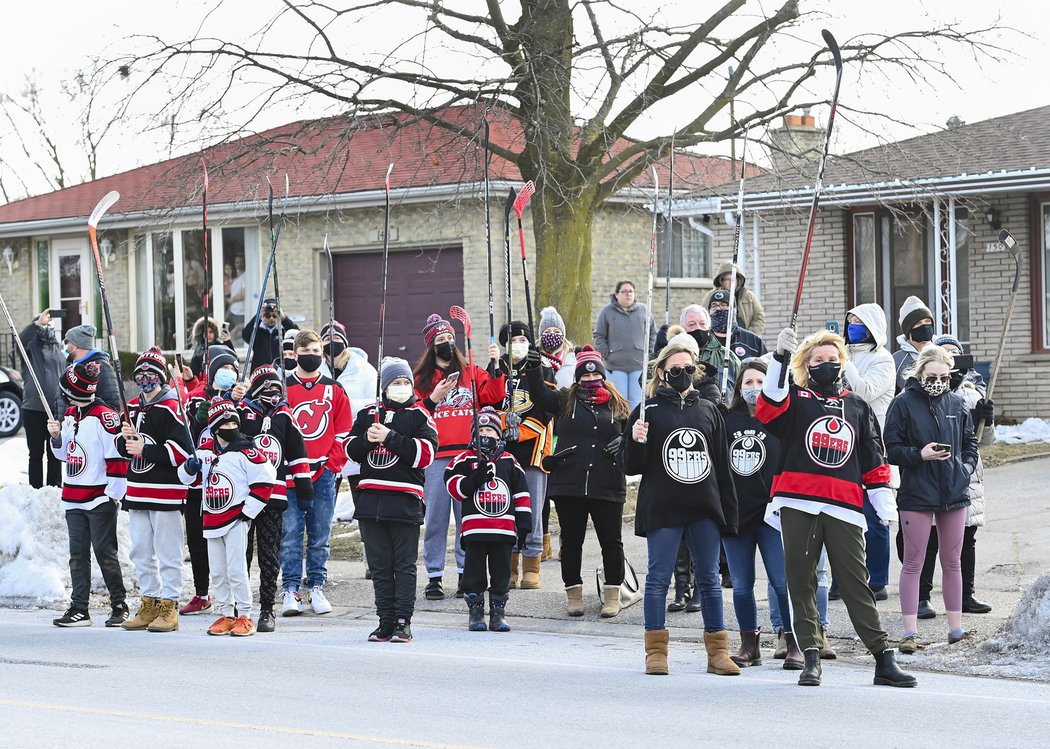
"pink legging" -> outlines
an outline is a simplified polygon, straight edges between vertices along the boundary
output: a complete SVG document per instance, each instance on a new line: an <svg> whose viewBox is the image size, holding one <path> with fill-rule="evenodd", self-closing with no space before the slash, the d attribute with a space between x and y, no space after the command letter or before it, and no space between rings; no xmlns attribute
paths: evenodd
<svg viewBox="0 0 1050 749"><path fill-rule="evenodd" d="M942 590L946 612L962 612L962 579L960 559L966 520L966 507L949 512L926 512L904 511L899 512L904 541L904 558L899 587L902 615L917 615L920 578L932 524L935 517L938 531L939 555L942 571Z"/></svg>

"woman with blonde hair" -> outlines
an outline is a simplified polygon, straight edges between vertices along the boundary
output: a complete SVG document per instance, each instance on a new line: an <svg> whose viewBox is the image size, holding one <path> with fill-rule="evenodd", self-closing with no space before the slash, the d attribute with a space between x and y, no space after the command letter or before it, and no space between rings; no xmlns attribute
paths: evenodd
<svg viewBox="0 0 1050 749"><path fill-rule="evenodd" d="M865 493L884 523L896 520L896 510L889 486L890 470L884 458L878 427L870 406L860 397L842 388L842 376L847 358L844 340L832 331L820 330L799 344L795 330L789 327L780 332L756 408L756 416L780 442L781 454L765 520L782 531L787 579L796 640L804 655L804 667L797 682L803 686L820 686L821 674L816 565L824 545L854 628L876 660L874 684L908 687L917 685L914 677L901 671L895 663L895 651L888 647L889 638L880 621L873 593L868 585L863 536L866 524L863 512ZM789 358L794 385L780 384L782 371Z"/></svg>

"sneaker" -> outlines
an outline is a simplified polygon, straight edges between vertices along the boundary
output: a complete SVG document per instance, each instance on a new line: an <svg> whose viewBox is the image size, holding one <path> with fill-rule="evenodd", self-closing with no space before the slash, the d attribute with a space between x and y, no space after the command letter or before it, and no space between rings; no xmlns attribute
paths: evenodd
<svg viewBox="0 0 1050 749"><path fill-rule="evenodd" d="M129 609L125 601L112 606L111 615L105 622L105 627L120 627L129 617Z"/></svg>
<svg viewBox="0 0 1050 749"><path fill-rule="evenodd" d="M191 615L206 614L212 612L213 606L210 596L204 595L205 596L195 595L188 603L179 609L179 614L184 616Z"/></svg>
<svg viewBox="0 0 1050 749"><path fill-rule="evenodd" d="M963 631L954 632L950 631L948 637L948 643L953 644L974 639L973 632Z"/></svg>
<svg viewBox="0 0 1050 749"><path fill-rule="evenodd" d="M300 594L296 591L285 591L283 599L282 616L287 617L296 616L304 612L303 606Z"/></svg>
<svg viewBox="0 0 1050 749"><path fill-rule="evenodd" d="M875 588L871 588L873 594L876 601L884 601L888 600L888 592L886 586L883 586Z"/></svg>
<svg viewBox="0 0 1050 749"><path fill-rule="evenodd" d="M368 635L368 642L388 642L395 631L395 623L391 621L380 621L379 625Z"/></svg>
<svg viewBox="0 0 1050 749"><path fill-rule="evenodd" d="M402 616L395 619L394 628L390 640L396 643L407 643L412 641L413 637L410 625L410 620Z"/></svg>
<svg viewBox="0 0 1050 749"><path fill-rule="evenodd" d="M906 654L914 654L920 647L917 642L916 636L910 634L903 637L900 641L898 647L899 652Z"/></svg>
<svg viewBox="0 0 1050 749"><path fill-rule="evenodd" d="M435 577L430 578L424 592L425 599L430 600L443 600L445 596L442 585L442 577Z"/></svg>
<svg viewBox="0 0 1050 749"><path fill-rule="evenodd" d="M207 634L217 636L228 635L234 627L236 621L233 617L221 616L207 629Z"/></svg>
<svg viewBox="0 0 1050 749"><path fill-rule="evenodd" d="M315 587L310 590L309 595L311 607L314 614L321 615L332 612L332 607L320 587Z"/></svg>
<svg viewBox="0 0 1050 749"><path fill-rule="evenodd" d="M264 609L260 612L260 616L256 626L256 631L263 633L270 633L275 631L275 616L272 609Z"/></svg>
<svg viewBox="0 0 1050 749"><path fill-rule="evenodd" d="M60 627L76 627L91 626L92 624L88 611L77 609L70 607L62 616L53 620L54 625Z"/></svg>
<svg viewBox="0 0 1050 749"><path fill-rule="evenodd" d="M235 637L244 637L254 635L256 631L256 627L250 616L242 615L235 619L229 634Z"/></svg>

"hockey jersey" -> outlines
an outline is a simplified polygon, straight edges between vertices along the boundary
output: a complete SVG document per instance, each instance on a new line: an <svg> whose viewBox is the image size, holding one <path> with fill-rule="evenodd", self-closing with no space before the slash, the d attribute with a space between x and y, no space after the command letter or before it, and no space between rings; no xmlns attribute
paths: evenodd
<svg viewBox="0 0 1050 749"><path fill-rule="evenodd" d="M123 505L124 509L180 511L188 493L177 473L177 468L188 458L192 448L187 432L187 424L183 417L175 391L169 388L151 403L140 396L128 402L129 418L146 443L141 456L133 457L127 452L124 437L117 436L117 446L121 455L130 460L127 479L127 493Z"/></svg>
<svg viewBox="0 0 1050 749"><path fill-rule="evenodd" d="M513 426L516 421L520 433L517 440L507 442L507 449L521 465L539 467L543 458L551 453L553 434L550 424L553 414L545 410L538 399L532 394L532 388L537 385L552 390L554 386L554 372L549 368L540 368L541 379L527 377L522 367L511 371L506 383L507 394L502 408L505 427Z"/></svg>
<svg viewBox="0 0 1050 749"><path fill-rule="evenodd" d="M105 404L97 402L83 408L71 407L64 413L59 440L49 440L50 448L55 458L65 463L61 497L64 510L91 510L110 500L119 501L125 496L128 460L122 457L117 450L116 439L120 432L120 415Z"/></svg>
<svg viewBox="0 0 1050 749"><path fill-rule="evenodd" d="M184 485L202 488L203 493L202 510L203 537L218 538L224 536L235 523L254 518L265 508L277 479L277 472L267 457L243 436L223 449L212 438L206 438L194 455L203 462L200 473L189 474L183 461L178 470L179 479Z"/></svg>
<svg viewBox="0 0 1050 749"><path fill-rule="evenodd" d="M314 379L301 379L294 373L289 373L286 382L287 398L293 421L302 435L308 457L312 481L317 481L325 468L338 475L346 461L345 444L353 424L353 416L345 390L332 378L320 374Z"/></svg>
<svg viewBox="0 0 1050 749"><path fill-rule="evenodd" d="M286 403L282 403L272 410L262 404L245 398L236 403L240 417L240 430L270 462L275 467L277 478L270 500L270 506L280 509L287 508L287 491L290 487L295 489L298 498L309 499L313 497L313 487L311 480L310 462L302 436L292 420L292 415Z"/></svg>
<svg viewBox="0 0 1050 749"><path fill-rule="evenodd" d="M773 484L779 459L779 442L760 421L749 415L745 406L740 410L724 412L724 418L729 450L729 461L738 502L738 530L740 534L748 533L764 521L766 510L771 498Z"/></svg>
<svg viewBox="0 0 1050 749"><path fill-rule="evenodd" d="M417 380L415 384L416 395L431 412L439 435L438 458L454 457L467 448L472 438L474 413L473 398L471 382L472 377L476 382L479 407L489 405L499 408L505 396L505 378L501 372L495 379L481 368L468 366L462 371L456 384L440 403L434 403L429 397L435 387L449 372L436 368L431 382L424 386Z"/></svg>
<svg viewBox="0 0 1050 749"><path fill-rule="evenodd" d="M373 404L360 411L346 445L347 458L362 464L358 492L372 491L405 493L423 501L424 469L433 462L437 449L438 434L434 422L425 408L413 398L406 404L396 404L385 399L380 414L380 421L391 430L383 445L369 442L366 435L370 426L375 423L377 407Z"/></svg>
<svg viewBox="0 0 1050 749"><path fill-rule="evenodd" d="M453 459L445 471L446 488L452 498L463 503L462 514L461 537L464 542L475 541L515 543L518 531L530 532L534 522L531 514L530 497L523 470L514 457L505 451L495 459L495 478L469 496L462 488L462 480L474 471L478 464L478 458L472 450L462 452Z"/></svg>

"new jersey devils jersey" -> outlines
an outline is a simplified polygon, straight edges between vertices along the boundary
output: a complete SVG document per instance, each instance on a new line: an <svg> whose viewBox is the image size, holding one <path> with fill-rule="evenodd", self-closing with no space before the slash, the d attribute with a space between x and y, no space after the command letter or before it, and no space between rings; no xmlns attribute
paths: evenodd
<svg viewBox="0 0 1050 749"><path fill-rule="evenodd" d="M309 461L312 480L316 482L325 468L337 475L342 469L346 460L344 445L352 427L353 416L345 390L332 378L322 375L314 379L301 380L292 372L286 379L288 405L293 421L302 435Z"/></svg>
<svg viewBox="0 0 1050 749"><path fill-rule="evenodd" d="M71 407L64 413L58 445L53 438L49 442L50 448L56 459L65 463L62 490L62 503L65 510L91 510L110 500L120 501L125 495L128 461L119 454L115 439L120 433L120 418L118 413L103 403L97 402L85 408Z"/></svg>

